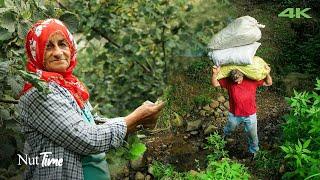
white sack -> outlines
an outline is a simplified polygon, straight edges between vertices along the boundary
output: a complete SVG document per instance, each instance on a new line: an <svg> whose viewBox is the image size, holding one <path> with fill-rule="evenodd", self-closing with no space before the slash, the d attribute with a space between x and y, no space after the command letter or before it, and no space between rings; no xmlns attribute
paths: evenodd
<svg viewBox="0 0 320 180"><path fill-rule="evenodd" d="M213 50L208 53L209 58L213 61L215 65L219 66L227 64L231 64L242 65L252 64L254 55L255 55L256 51L261 44L262 43L254 42L253 44L237 47L220 50Z"/></svg>
<svg viewBox="0 0 320 180"><path fill-rule="evenodd" d="M257 20L255 18L248 16L242 16L244 17L237 18L226 27L219 32L214 36L213 37L208 46L209 49L225 49L238 46L247 45L257 41L261 39L261 32L259 28L264 28L264 25L258 24Z"/></svg>

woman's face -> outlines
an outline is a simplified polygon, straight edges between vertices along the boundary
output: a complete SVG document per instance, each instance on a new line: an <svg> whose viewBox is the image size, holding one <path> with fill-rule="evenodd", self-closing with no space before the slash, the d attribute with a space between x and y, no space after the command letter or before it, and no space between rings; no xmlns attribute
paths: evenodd
<svg viewBox="0 0 320 180"><path fill-rule="evenodd" d="M56 72L61 73L66 71L70 64L71 52L68 43L64 37L60 32L56 32L58 33L53 33L48 39L44 55L44 66L47 71Z"/></svg>

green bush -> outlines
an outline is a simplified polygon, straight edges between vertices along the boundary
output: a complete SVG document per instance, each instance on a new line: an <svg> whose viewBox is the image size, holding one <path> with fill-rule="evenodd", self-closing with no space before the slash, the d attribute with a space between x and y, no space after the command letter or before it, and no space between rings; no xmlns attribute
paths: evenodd
<svg viewBox="0 0 320 180"><path fill-rule="evenodd" d="M201 174L198 176L202 179L207 179L218 180L223 179L227 180L240 179L248 179L250 178L250 174L248 172L246 167L242 164L235 162L234 162L227 158L224 158L220 161L213 161L209 162L209 165L207 170L205 174Z"/></svg>
<svg viewBox="0 0 320 180"><path fill-rule="evenodd" d="M255 165L257 168L258 169L264 171L266 170L270 172L271 171L273 171L273 173L278 172L279 169L281 165L281 159L283 158L281 154L282 153L268 151L266 150L259 150L255 159L256 163Z"/></svg>
<svg viewBox="0 0 320 180"><path fill-rule="evenodd" d="M199 96L195 96L194 99L193 99L196 106L204 106L210 103L211 102L211 98L209 96L205 95L197 95Z"/></svg>
<svg viewBox="0 0 320 180"><path fill-rule="evenodd" d="M320 94L318 94L320 89L320 80L317 80L316 85L315 91L311 92L301 92L299 93L295 91L293 97L287 99L288 103L290 104L291 110L289 114L285 116L286 123L283 126L284 144L281 148L285 154L285 158L287 162L288 170L283 177L288 179L295 178L306 178L314 175L320 172L320 135Z"/></svg>
<svg viewBox="0 0 320 180"><path fill-rule="evenodd" d="M134 160L142 156L146 150L146 145L135 135L130 135L124 145L116 149L112 149L108 151L106 157L109 163L115 163L114 161L120 158L124 159L125 160Z"/></svg>
<svg viewBox="0 0 320 180"><path fill-rule="evenodd" d="M211 75L209 69L210 71L211 64L209 60L209 58L202 58L204 59L197 60L191 63L188 67L187 71L187 75L191 80L201 82L205 82L209 80L207 79L211 79L207 76Z"/></svg>
<svg viewBox="0 0 320 180"><path fill-rule="evenodd" d="M185 179L185 175L184 173L180 173L176 171L175 170L173 166L169 164L170 165L164 165L163 163L156 161L152 164L151 168L152 174L155 178L155 179L164 180L177 179L177 180L181 179Z"/></svg>
<svg viewBox="0 0 320 180"><path fill-rule="evenodd" d="M210 179L214 180L227 179L248 179L250 178L250 174L248 172L246 167L242 164L233 161L228 158L228 151L224 150L226 143L222 137L216 132L215 133L210 135L207 139L207 144L206 142L205 148L209 150L209 154L207 157L208 161L208 165L207 170L196 175L197 178L205 180Z"/></svg>
<svg viewBox="0 0 320 180"><path fill-rule="evenodd" d="M224 157L228 157L228 151L225 150L226 141L216 132L214 134L210 134L210 136L206 138L207 140L207 144L205 145L205 149L207 149L211 152L207 157L209 161L212 161L219 160Z"/></svg>
<svg viewBox="0 0 320 180"><path fill-rule="evenodd" d="M93 102L100 105L95 109L102 114L112 117L127 114L147 99L151 100L155 100L162 94L167 82L170 69L178 69L176 59L187 54L193 57L199 54L201 50L205 49L206 43L218 26L222 18L218 18L210 23L204 23L215 16L198 19L200 13L198 7L202 4L195 2L182 0L176 1L168 1L158 0L152 1L144 0L140 0L133 2L131 0L117 1L78 1L65 1L65 7L68 9L73 9L80 19L80 25L79 32L84 34L83 38L86 45L84 49L79 52L79 66L76 72L80 79L84 80L85 84L88 84ZM209 1L213 6L219 3L211 0Z"/></svg>

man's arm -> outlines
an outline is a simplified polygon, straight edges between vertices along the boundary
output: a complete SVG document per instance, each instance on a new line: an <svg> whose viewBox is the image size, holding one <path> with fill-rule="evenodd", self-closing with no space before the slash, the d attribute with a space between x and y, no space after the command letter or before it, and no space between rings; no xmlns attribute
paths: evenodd
<svg viewBox="0 0 320 180"><path fill-rule="evenodd" d="M272 84L272 77L270 75L271 68L267 65L265 67L268 71L268 73L265 79L264 80L263 86L271 86Z"/></svg>
<svg viewBox="0 0 320 180"><path fill-rule="evenodd" d="M212 77L211 82L213 87L219 87L220 85L219 81L217 80L217 76L220 71L220 67L214 66L213 65L212 72Z"/></svg>

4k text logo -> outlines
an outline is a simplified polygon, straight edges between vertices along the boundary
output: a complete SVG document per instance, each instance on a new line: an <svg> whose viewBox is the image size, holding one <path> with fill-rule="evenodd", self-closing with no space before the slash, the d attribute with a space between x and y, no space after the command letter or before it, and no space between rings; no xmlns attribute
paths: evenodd
<svg viewBox="0 0 320 180"><path fill-rule="evenodd" d="M279 16L278 17L296 18L313 18L306 13L306 12L310 10L312 8L303 8L305 9L297 8L288 8L286 9L277 15Z"/></svg>

